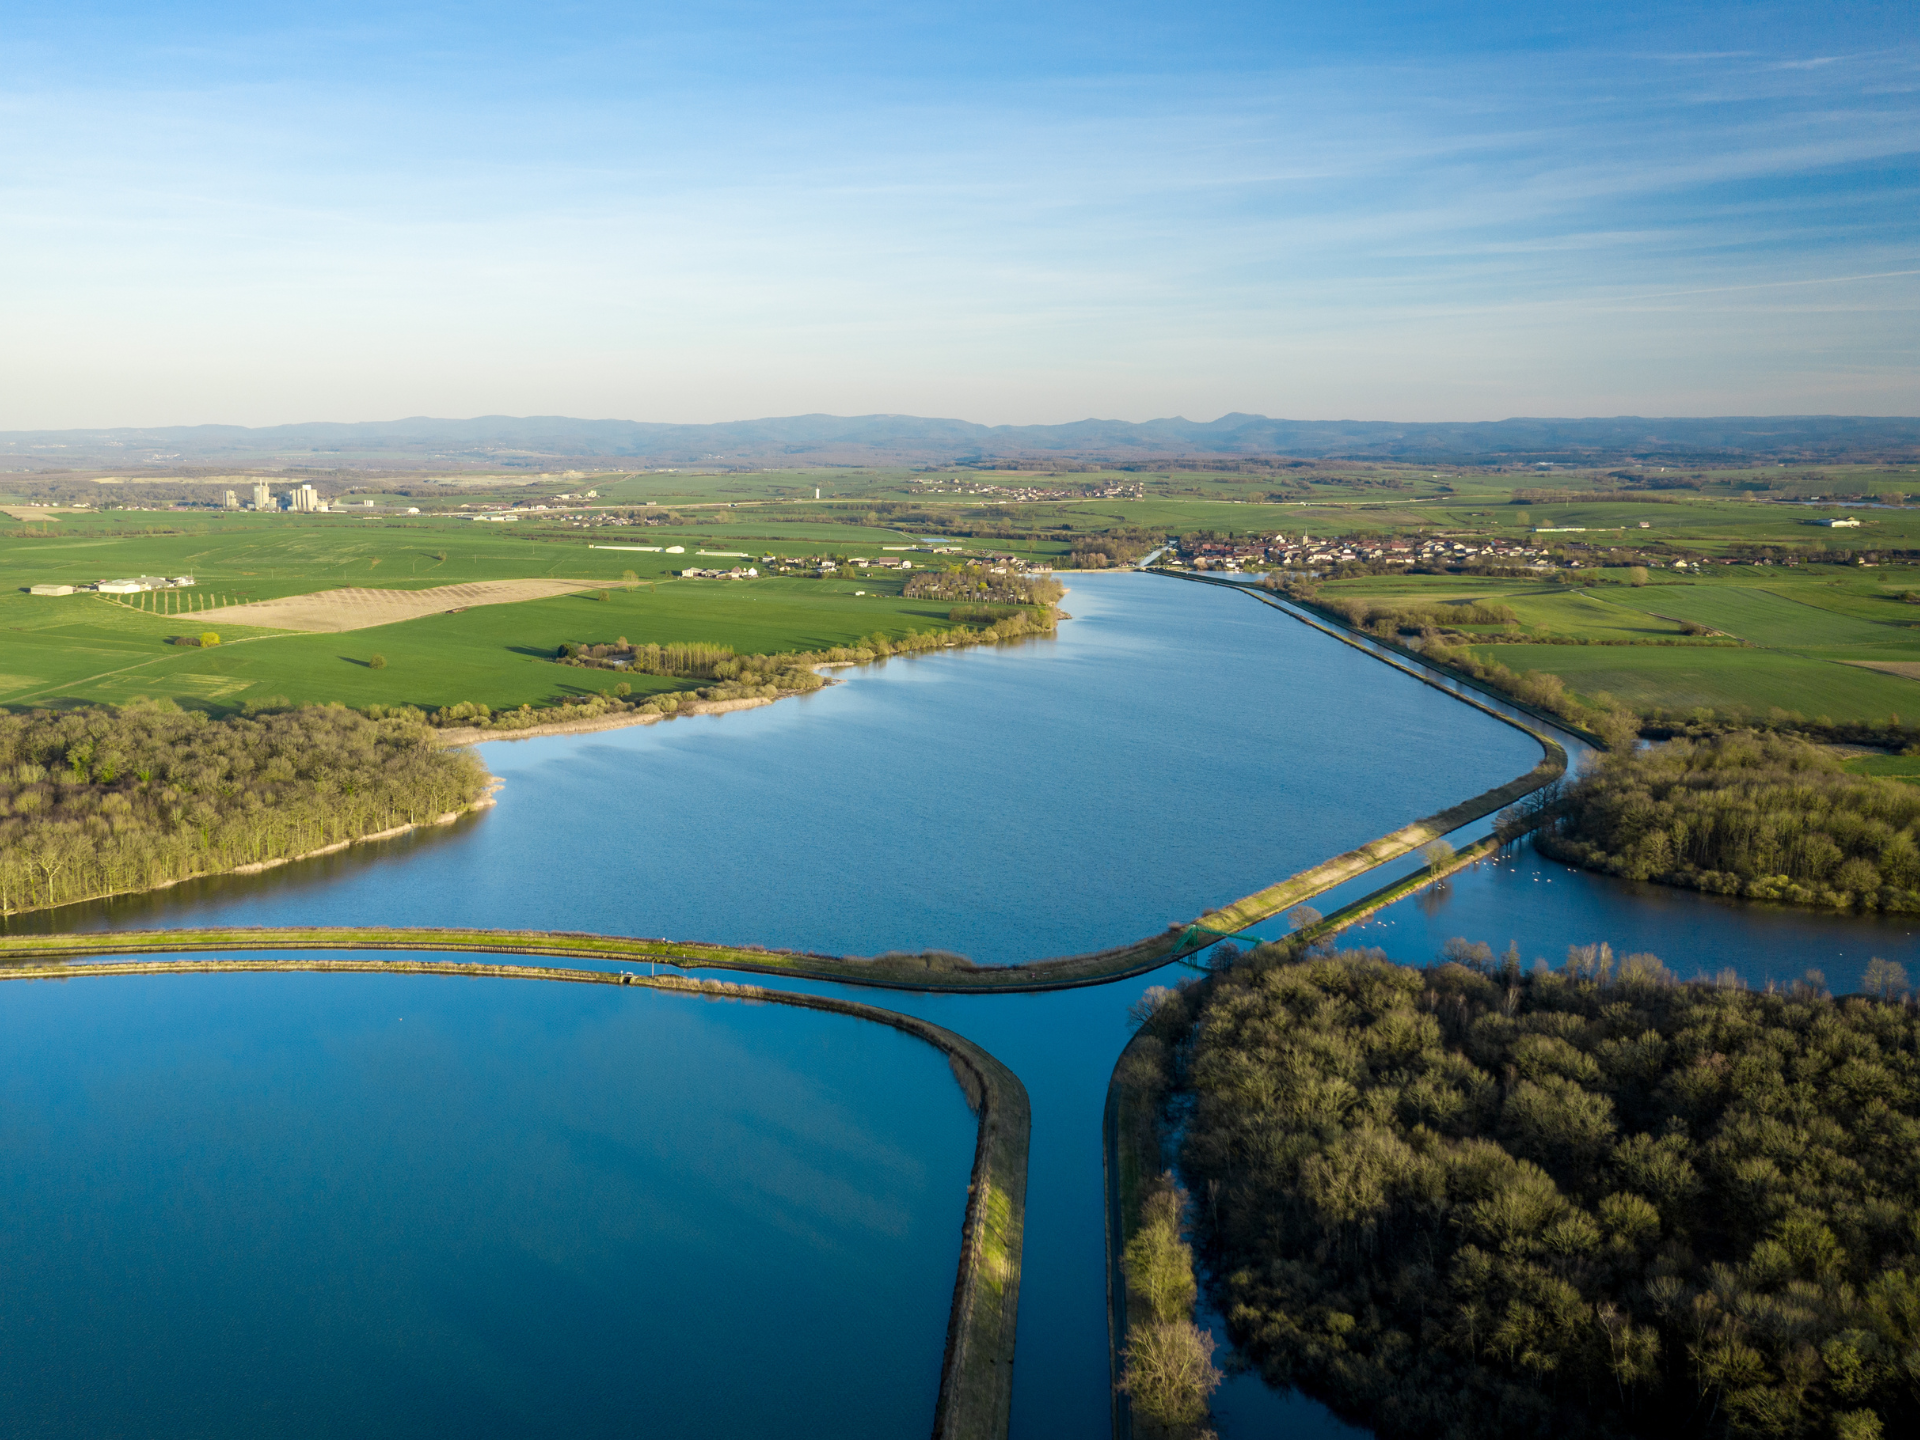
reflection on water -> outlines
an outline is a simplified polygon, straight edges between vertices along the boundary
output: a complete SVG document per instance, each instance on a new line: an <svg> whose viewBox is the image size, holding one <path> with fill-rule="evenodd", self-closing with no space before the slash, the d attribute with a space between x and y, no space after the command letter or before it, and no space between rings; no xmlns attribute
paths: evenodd
<svg viewBox="0 0 1920 1440"><path fill-rule="evenodd" d="M1077 578L1059 639L907 659L841 673L847 683L758 710L588 735L485 744L483 758L505 782L497 808L455 826L381 846L58 917L68 929L190 924L432 924L585 930L763 944L861 954L936 946L995 963L1101 948L1147 936L1524 771L1539 757L1532 740L1239 595L1147 575Z"/></svg>
<svg viewBox="0 0 1920 1440"><path fill-rule="evenodd" d="M1875 956L1901 961L1912 973L1920 969L1920 917L1819 912L1719 897L1655 884L1619 880L1548 861L1525 842L1494 860L1482 862L1346 931L1340 943L1382 947L1392 959L1410 964L1432 964L1449 937L1489 943L1497 952L1514 942L1528 964L1539 958L1559 966L1569 946L1607 942L1617 954L1653 953L1683 979L1710 977L1729 967L1751 986L1791 982L1814 968L1836 994L1856 991L1868 961Z"/></svg>
<svg viewBox="0 0 1920 1440"><path fill-rule="evenodd" d="M7 984L0 1013L0 1385L11 1435L187 1437L861 1434L879 1440L924 1432L937 1388L975 1126L940 1052L893 1030L839 1016L621 988L386 975L224 974Z"/></svg>
<svg viewBox="0 0 1920 1440"><path fill-rule="evenodd" d="M938 944L992 962L1085 950L1149 934L1526 770L1539 756L1531 740L1241 596L1134 574L1073 580L1072 620L1055 641L893 661L807 699L708 720L483 746L488 765L506 780L498 808L451 828L242 880L218 881L61 917L67 929L206 924L445 924L672 935L865 953ZM1022 1076L1035 1108L1013 1431L1032 1440L1102 1436L1108 1409L1100 1123L1106 1082L1127 1033L1126 1006L1180 970L1107 987L1024 997L929 996L838 990L925 1016L979 1040ZM948 1272L926 1292L946 1303L952 1238L932 1248ZM834 1374L868 1359L843 1355Z"/></svg>
<svg viewBox="0 0 1920 1440"><path fill-rule="evenodd" d="M1539 754L1527 738L1244 596L1141 576L1079 577L1058 641L888 662L808 699L715 719L482 747L489 766L507 780L498 809L448 827L243 879L215 880L53 916L64 929L207 924L441 924L668 935L859 953L937 945L992 962L1087 950L1156 931L1522 772ZM890 1305L947 1304L958 1224L936 1225L956 1097L941 1065L937 1097L885 1067L835 1072L860 1027L826 1016L822 1032L793 1030L775 1009L729 1009L741 1022L717 1036L696 1026L665 1050L636 1035L630 1074L613 1065L549 1093L558 1107L608 1101L574 1132L533 1125L516 1165L574 1152L607 1166L600 1190L659 1222L635 1240L688 1289L649 1291L650 1278L607 1261L683 1332L663 1334L618 1295L595 1301L609 1328L580 1346L623 1395L645 1394L675 1373L718 1383L744 1417L778 1390L758 1380L756 1344L803 1328L853 1286ZM1140 991L1184 973L1176 968L1121 984L1041 996L919 996L766 980L916 1012L980 1041L1022 1076L1035 1108L1013 1433L1031 1440L1104 1435L1108 1393L1100 1121L1106 1083ZM1523 851L1385 912L1350 938L1425 964L1453 934L1558 959L1573 942L1656 952L1684 975L1733 965L1754 980L1792 977L1813 964L1843 989L1872 953L1905 959L1916 948L1906 924L1799 915L1572 873ZM891 1125L873 1153L912 1155L928 1175L895 1236L857 1239L752 1188L830 1161L808 1155ZM475 987L516 1000L447 1016L448 1076L494 1095L525 1056L564 1069L518 1030L519 996L563 987ZM765 1233L814 1237L854 1269L788 1288L770 1305L723 1253L735 1228L744 1255L771 1254ZM1222 1392L1223 1436L1346 1434L1326 1411L1240 1376ZM271 1116L323 1128L380 1112L366 1077L322 1081L273 1080ZM199 1031L177 996L216 994L173 979L169 1015L197 1044L172 1062L188 1071L254 1045L245 1006L215 1007ZM258 1201L245 1136L208 1132L167 1154ZM375 1228L392 1183L330 1142L333 1168L299 1170L300 1183L348 1196ZM737 1171L696 1153L719 1113L788 1147L779 1159L753 1150ZM451 1249L422 1261L416 1282L474 1325L478 1299ZM416 1368L448 1356L449 1376L484 1369L460 1330L425 1326L406 1353ZM875 1367L920 1377L912 1362L824 1347L818 1385L867 1384ZM750 1108L753 1095L786 1079L837 1090L842 1111ZM647 1195L684 1171L703 1187L665 1214ZM314 996L369 994L342 977L302 977ZM95 1002L109 985L13 988ZM1387 878L1376 874L1314 903L1327 912ZM490 1213L484 1185L439 1203ZM705 1237L681 1270L668 1263L682 1233ZM43 1138L21 1149L58 1174L61 1158ZM746 1419L731 1433L791 1433L792 1423ZM234 1285L267 1252L237 1247ZM189 1072L184 1096L229 1094ZM490 1226L453 1229L483 1248ZM108 1165L99 1146L74 1164Z"/></svg>
<svg viewBox="0 0 1920 1440"><path fill-rule="evenodd" d="M395 838L368 843L250 875L212 875L185 881L170 887L0 917L0 934L54 934L110 929L177 928L230 906L263 904L277 909L296 910L382 867L408 863L434 848L460 845L488 818L485 811L463 815L450 825L424 827Z"/></svg>

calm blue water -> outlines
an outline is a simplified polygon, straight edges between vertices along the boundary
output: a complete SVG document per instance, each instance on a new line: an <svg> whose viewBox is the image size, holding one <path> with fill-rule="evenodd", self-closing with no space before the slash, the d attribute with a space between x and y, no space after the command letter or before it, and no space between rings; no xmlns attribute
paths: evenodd
<svg viewBox="0 0 1920 1440"><path fill-rule="evenodd" d="M609 931L861 953L939 947L998 963L1101 948L1152 934L1530 768L1540 751L1530 739L1421 685L1400 681L1344 646L1230 592L1138 574L1075 578L1059 638L841 671L845 684L762 709L590 735L487 744L484 759L505 782L497 809L454 830L249 878L231 878L55 918L64 928L124 925L387 922Z"/></svg>
<svg viewBox="0 0 1920 1440"><path fill-rule="evenodd" d="M1238 595L1146 576L1076 577L1058 640L874 666L807 700L711 719L585 736L490 744L482 753L506 783L497 809L446 831L244 879L215 882L51 917L64 928L201 924L404 923L576 929L736 940L858 953L939 945L992 962L1079 951L1130 940L1237 896L1531 767L1539 751L1528 739ZM1108 1413L1100 1119L1109 1071L1128 1035L1125 1008L1159 975L1101 989L1004 998L841 991L925 1015L979 1040L1022 1076L1035 1105L1014 1432L1023 1437L1099 1437ZM732 1354L683 1353L672 1360L716 1386L737 1372ZM951 1282L952 1240L937 1248L948 1274L927 1293L944 1306Z"/></svg>
<svg viewBox="0 0 1920 1440"><path fill-rule="evenodd" d="M1554 863L1524 844L1499 858L1460 872L1445 885L1403 900L1343 934L1341 943L1382 947L1395 961L1431 964L1448 938L1489 942L1497 952L1516 942L1525 960L1563 964L1568 946L1607 942L1617 954L1654 953L1683 978L1709 977L1731 967L1752 987L1795 981L1809 969L1820 970L1833 993L1856 992L1869 959L1877 956L1901 962L1911 974L1920 974L1920 917L1831 914L1739 901L1656 885L1618 880Z"/></svg>
<svg viewBox="0 0 1920 1440"><path fill-rule="evenodd" d="M8 983L0 995L0 1374L8 1435L57 1437L907 1435L925 1432L938 1380L975 1125L941 1053L888 1028L832 1015L607 987L419 977L270 974Z"/></svg>
<svg viewBox="0 0 1920 1440"><path fill-rule="evenodd" d="M400 923L577 929L741 941L852 953L941 946L990 963L1092 949L1151 933L1521 772L1539 757L1527 738L1242 595L1143 575L1076 577L1058 640L887 663L806 700L733 715L596 735L489 744L482 753L506 783L498 809L450 829L278 871L50 917L67 929L199 924ZM917 996L794 983L919 1013L979 1040L1023 1077L1035 1105L1014 1430L1022 1438L1103 1436L1108 1397L1099 1116L1132 999L1179 970L1094 989L1035 996ZM1540 866L1540 874L1486 866L1434 897L1400 905L1358 938L1420 963L1453 933L1559 958L1567 944L1608 938L1618 950L1653 950L1685 973L1743 961L1693 962L1734 906ZM692 1302L671 1294L656 1308L685 1329L695 1311L730 1338L660 1353L614 1321L603 1344L633 1359L615 1388L628 1395L671 1369L695 1391L750 1389L736 1338L761 1322L742 1271L704 1270L722 1281ZM711 1048L696 1036L679 1052L683 1083L753 1098L764 1082L748 1062L783 1045L784 1011L731 1007L742 1028ZM1223 1435L1321 1436L1343 1432L1322 1410L1241 1379L1223 1392ZM1837 920L1814 961L1775 912L1727 948L1792 975L1817 962L1839 988L1845 973L1826 952L1866 941ZM178 1065L276 1024L272 990L240 988ZM958 1211L907 1281L933 1310L936 1366ZM883 1126L896 1098L891 1065L842 1093L849 1128ZM115 1059L80 1022L66 1033L67 1068L86 1077ZM342 1104L319 1069L309 1087L286 1089L271 1114ZM869 1356L839 1350L832 1332L829 1386L863 1384ZM475 1020L472 1064L491 1056L511 1075L518 1051ZM964 1171L971 1141L930 1136L916 1154L933 1174L935 1150ZM817 1131L797 1109L770 1123L803 1156ZM765 1198L749 1190L718 1219L750 1227ZM458 1384L470 1357L456 1345L433 1384ZM493 1007L511 1017L538 986L508 986ZM55 991L91 1006L120 982ZM339 1184L357 1184L358 1154L336 1151ZM917 1371L919 1420L931 1414L933 1376ZM1698 940L1676 945L1675 915L1694 915ZM546 1123L535 1106L511 1115L510 1130ZM344 1232L333 1262L348 1272L359 1263ZM685 1136L704 1134L692 1103L678 1111ZM182 1152L140 1153L158 1175ZM442 1351L422 1345L409 1358L435 1366ZM834 1036L866 1028L822 1017ZM818 1079L794 1057L793 1084ZM449 989L498 994L501 981ZM217 1135L198 1154L225 1156ZM253 1183L235 1158L233 1183Z"/></svg>

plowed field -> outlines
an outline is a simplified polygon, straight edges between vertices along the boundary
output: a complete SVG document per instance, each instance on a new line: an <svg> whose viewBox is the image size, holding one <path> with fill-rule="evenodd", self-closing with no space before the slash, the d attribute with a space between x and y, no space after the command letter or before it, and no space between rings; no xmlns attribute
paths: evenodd
<svg viewBox="0 0 1920 1440"><path fill-rule="evenodd" d="M602 586L595 582L548 579L523 579L468 583L417 590L344 588L194 612L194 620L210 626L231 625L313 632L339 633L386 625L430 615L479 606L548 598Z"/></svg>

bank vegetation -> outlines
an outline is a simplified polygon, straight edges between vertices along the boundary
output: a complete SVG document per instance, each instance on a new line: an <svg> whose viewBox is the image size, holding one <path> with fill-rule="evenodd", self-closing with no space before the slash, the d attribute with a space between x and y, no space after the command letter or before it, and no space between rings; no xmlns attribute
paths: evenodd
<svg viewBox="0 0 1920 1440"><path fill-rule="evenodd" d="M1006 568L971 563L916 571L906 583L903 594L908 598L930 598L954 601L988 602L1044 608L1050 607L1064 596L1064 586L1049 578L1024 576Z"/></svg>
<svg viewBox="0 0 1920 1440"><path fill-rule="evenodd" d="M1571 690L1559 675L1537 670L1518 672L1496 660L1480 658L1470 647L1509 640L1528 643L1586 643L1575 637L1547 637L1519 632L1516 613L1507 605L1468 601L1368 600L1324 597L1313 582L1292 577L1266 585L1300 606L1326 614L1388 646L1397 647L1425 663L1469 677L1486 688L1592 736L1610 749L1632 745L1642 723L1638 714L1603 693L1585 698ZM1655 637L1643 643L1739 645L1734 639L1682 637ZM1454 626L1516 627L1510 631L1475 633Z"/></svg>
<svg viewBox="0 0 1920 1440"><path fill-rule="evenodd" d="M623 636L609 642L567 642L558 647L553 660L563 666L666 677L689 683L684 688L636 694L628 682L617 683L612 691L565 698L551 705L496 709L480 702L464 702L425 713L425 721L435 727L505 732L622 716L670 716L694 703L768 699L818 690L826 682L818 672L823 667L864 664L894 656L1006 642L1053 633L1059 616L1053 608L975 606L955 607L961 619L986 619L982 624L957 623L945 629L912 630L896 637L877 632L850 645L807 651L743 654L719 643L633 643Z"/></svg>

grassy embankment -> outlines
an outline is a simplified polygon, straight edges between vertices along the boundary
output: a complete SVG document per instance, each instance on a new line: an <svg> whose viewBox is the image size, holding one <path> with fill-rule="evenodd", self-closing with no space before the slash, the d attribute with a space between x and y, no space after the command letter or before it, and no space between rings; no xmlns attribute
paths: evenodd
<svg viewBox="0 0 1920 1440"><path fill-rule="evenodd" d="M1030 1104L1019 1077L980 1046L944 1028L915 1017L855 1002L726 982L543 967L427 961L210 960L178 962L115 962L75 970L64 966L0 968L0 980L275 971L304 971L506 978L564 983L639 986L658 991L795 1006L887 1025L931 1044L951 1059L978 1119L976 1148L933 1429L936 1440L1002 1440L1008 1429L1023 1241L1024 1203L1030 1132Z"/></svg>

